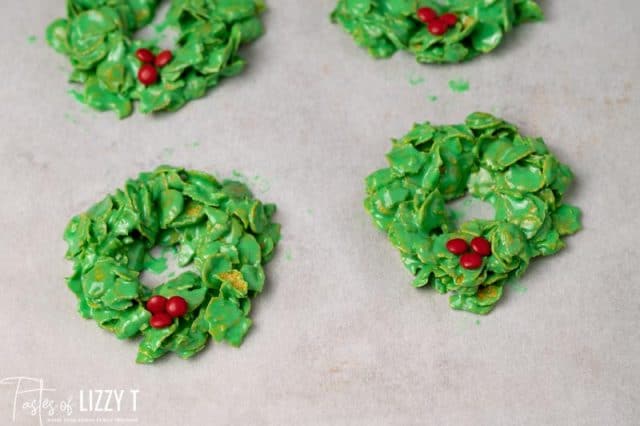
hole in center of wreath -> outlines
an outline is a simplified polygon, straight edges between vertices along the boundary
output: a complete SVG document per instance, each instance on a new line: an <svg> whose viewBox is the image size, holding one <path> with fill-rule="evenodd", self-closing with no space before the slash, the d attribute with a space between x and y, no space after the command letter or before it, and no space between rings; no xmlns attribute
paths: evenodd
<svg viewBox="0 0 640 426"><path fill-rule="evenodd" d="M171 2L161 2L161 3L156 10L154 17L150 23L137 31L133 36L137 39L148 40L155 41L161 49L174 50L177 45L177 41L179 37L179 33L176 28L167 26L166 21L167 15L170 8Z"/></svg>
<svg viewBox="0 0 640 426"><path fill-rule="evenodd" d="M495 209L490 203L474 197L467 193L462 197L447 203L447 206L451 212L454 224L458 228L464 223L470 220L477 219L493 220L495 217Z"/></svg>
<svg viewBox="0 0 640 426"><path fill-rule="evenodd" d="M161 285L187 271L191 271L198 272L192 262L185 267L178 266L177 250L177 246L167 247L156 246L145 255L143 270L140 276L140 282L145 286L152 289Z"/></svg>

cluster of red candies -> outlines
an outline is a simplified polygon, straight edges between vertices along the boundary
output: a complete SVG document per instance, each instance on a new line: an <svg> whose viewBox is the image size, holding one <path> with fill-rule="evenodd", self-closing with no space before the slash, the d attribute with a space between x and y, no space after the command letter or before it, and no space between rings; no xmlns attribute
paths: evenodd
<svg viewBox="0 0 640 426"><path fill-rule="evenodd" d="M470 245L462 238L455 238L450 240L445 244L448 251L456 255L460 256L459 262L462 267L466 269L479 269L482 265L483 257L491 255L491 246L488 240L483 237L476 237L471 240ZM470 247L472 251L468 251Z"/></svg>
<svg viewBox="0 0 640 426"><path fill-rule="evenodd" d="M184 298L177 296L173 296L168 299L163 296L155 295L148 300L146 304L146 309L153 314L149 322L152 327L158 329L167 327L171 325L174 318L178 318L184 316L188 310L188 305Z"/></svg>
<svg viewBox="0 0 640 426"><path fill-rule="evenodd" d="M439 16L434 9L427 7L422 7L417 10L417 18L422 22L426 24L429 32L434 35L439 36L445 34L451 26L455 25L458 19L456 15L452 13L445 13Z"/></svg>
<svg viewBox="0 0 640 426"><path fill-rule="evenodd" d="M161 52L156 56L148 49L144 48L138 48L135 54L137 58L142 64L138 72L138 80L146 86L153 84L158 80L158 73L157 68L160 68L166 65L172 60L173 56L172 52L169 50L165 50Z"/></svg>

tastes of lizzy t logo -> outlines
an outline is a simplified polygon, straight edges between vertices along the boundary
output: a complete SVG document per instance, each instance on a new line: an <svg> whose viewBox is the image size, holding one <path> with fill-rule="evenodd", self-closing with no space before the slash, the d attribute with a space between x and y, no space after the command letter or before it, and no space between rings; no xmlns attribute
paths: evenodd
<svg viewBox="0 0 640 426"><path fill-rule="evenodd" d="M20 377L8 377L0 380L0 384L10 389L10 396L12 400L12 411L10 415L12 421L16 423L20 419L31 417L35 423L41 426L45 423L66 423L70 424L95 423L138 423L136 415L139 389L96 389L80 390L65 398L57 398L56 389L45 386L43 378Z"/></svg>

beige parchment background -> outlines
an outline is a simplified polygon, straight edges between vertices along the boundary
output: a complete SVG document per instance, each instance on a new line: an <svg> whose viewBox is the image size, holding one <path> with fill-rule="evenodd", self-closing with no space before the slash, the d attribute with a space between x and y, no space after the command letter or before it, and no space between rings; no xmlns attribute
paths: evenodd
<svg viewBox="0 0 640 426"><path fill-rule="evenodd" d="M639 105L640 3L630 0L543 1L547 22L517 28L494 54L457 66L420 66L404 53L386 61L373 61L327 18L334 1L270 0L266 21L268 34L244 52L251 64L245 73L175 114L117 120L113 114L89 112L67 94L67 62L45 45L42 34L48 22L64 13L64 1L0 1L0 269L2 273L0 301L0 378L19 376L43 379L53 400L73 399L75 418L135 418L140 425L445 425L638 424L640 416L640 231ZM214 343L189 363L172 356L153 366L135 365L136 342L122 342L76 315L74 298L62 281L70 269L63 257L66 247L60 236L68 219L132 177L165 162L228 176L235 170L247 176L260 199L278 203L284 238L269 269L267 291L255 302L254 327L240 350ZM395 250L370 222L362 207L364 176L383 165L390 138L402 136L415 121L458 122L475 109L494 112L517 124L528 134L543 136L553 151L573 168L578 179L567 199L584 210L584 231L568 239L568 248L555 257L537 260L490 316L480 318L448 309L446 297L413 288ZM126 398L119 413L78 412L79 394L102 389L139 390L135 412ZM0 424L12 425L14 386L0 387ZM458 78L469 80L471 87L467 93L451 93L446 82ZM36 425L39 420L18 406L15 424Z"/></svg>

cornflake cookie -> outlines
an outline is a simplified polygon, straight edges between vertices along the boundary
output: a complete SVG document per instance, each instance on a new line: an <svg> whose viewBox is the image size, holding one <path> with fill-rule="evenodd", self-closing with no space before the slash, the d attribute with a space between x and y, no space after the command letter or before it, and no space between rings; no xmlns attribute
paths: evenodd
<svg viewBox="0 0 640 426"><path fill-rule="evenodd" d="M514 125L486 113L475 113L468 116L463 124L435 126L427 122L415 125L402 139L394 140L392 149L387 155L389 167L374 172L366 178L367 195L364 204L377 227L384 231L393 245L399 250L404 264L414 276L413 285L417 287L431 286L441 294L449 293L449 303L452 308L480 314L488 314L502 296L505 285L510 279L522 276L534 257L554 254L565 246L563 238L581 229L579 209L563 202L563 197L573 178L573 172L550 152L542 139L522 136ZM456 228L452 212L446 206L446 202L468 194L493 205L496 217L491 220L473 219Z"/></svg>
<svg viewBox="0 0 640 426"><path fill-rule="evenodd" d="M161 0L67 0L67 17L54 21L46 30L46 39L55 50L67 56L73 68L69 81L83 85L83 91L73 93L78 100L97 110L114 110L121 119L132 114L134 101L138 101L141 112L175 111L190 101L202 97L210 89L218 85L223 78L237 75L245 68L245 61L238 56L239 47L256 39L263 34L263 27L259 17L265 6L262 0L216 0L206 1L172 0L168 14L162 28L171 27L178 33L175 48L171 50L161 49L157 40L141 40L134 38L134 33L149 24Z"/></svg>
<svg viewBox="0 0 640 426"><path fill-rule="evenodd" d="M481 54L490 52L499 45L505 34L521 23L542 20L543 14L536 1L528 0L339 0L331 16L332 21L341 25L353 38L358 45L365 48L374 58L384 58L392 56L397 50L406 50L414 55L419 63L454 63L471 59Z"/></svg>
<svg viewBox="0 0 640 426"><path fill-rule="evenodd" d="M264 266L272 257L280 236L280 226L271 219L277 208L272 204L265 204L254 198L244 184L229 180L220 182L215 177L199 171L163 166L152 172L143 173L97 203L85 212L72 218L63 235L69 247L65 257L73 262L73 272L67 280L68 286L78 298L78 308L82 317L95 320L100 327L113 333L120 339L142 336L137 358L138 363L150 363L171 351L183 358L190 358L204 348L210 337L237 346L241 344L252 323L250 317L251 299L262 291L265 280ZM179 266L185 267L192 264L197 272L187 271L152 290L140 282L140 275L144 268L144 260L152 247L175 248Z"/></svg>

